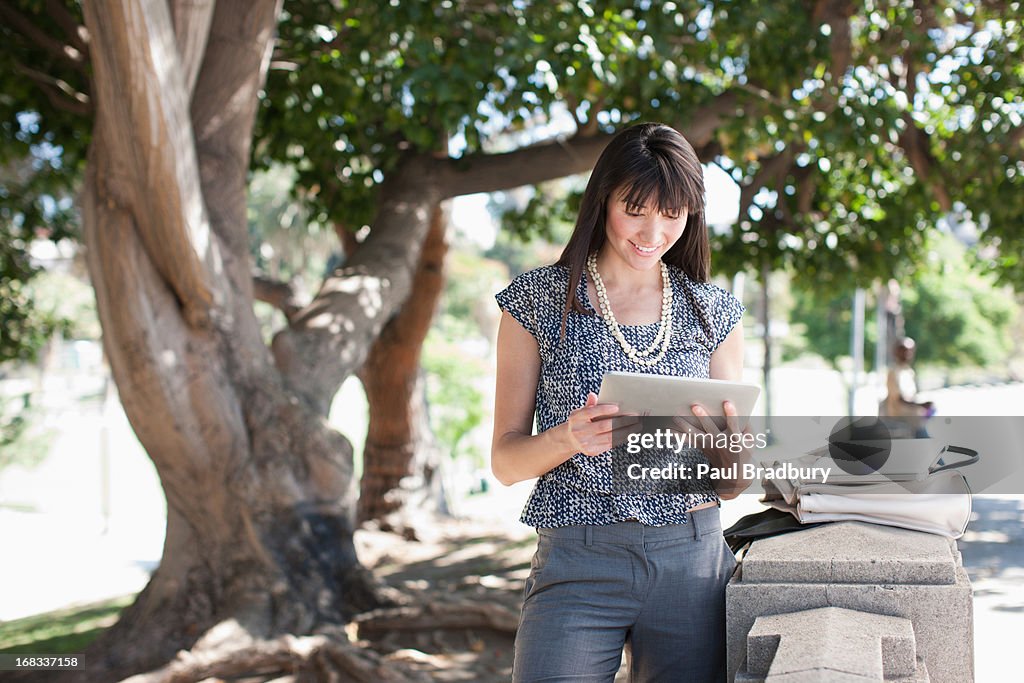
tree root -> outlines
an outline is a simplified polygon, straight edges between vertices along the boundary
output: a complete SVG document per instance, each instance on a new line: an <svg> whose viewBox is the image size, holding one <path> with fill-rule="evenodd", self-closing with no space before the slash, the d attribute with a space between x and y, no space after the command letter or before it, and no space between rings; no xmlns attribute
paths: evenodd
<svg viewBox="0 0 1024 683"><path fill-rule="evenodd" d="M503 633L514 634L518 628L519 614L501 605L464 602L441 603L436 602L428 605L385 608L378 609L358 615L354 620L357 625L360 638L371 638L382 632L396 630L465 629L488 629Z"/></svg>
<svg viewBox="0 0 1024 683"><path fill-rule="evenodd" d="M273 639L254 639L235 622L229 620L214 627L191 650L179 652L173 660L161 668L125 679L122 683L196 683L213 678L217 679L247 676L273 678L284 677L297 683L343 682L372 683L426 683L431 679L425 674L409 670L386 660L371 650L355 646L344 637L344 631L339 629L307 636L284 635Z"/></svg>

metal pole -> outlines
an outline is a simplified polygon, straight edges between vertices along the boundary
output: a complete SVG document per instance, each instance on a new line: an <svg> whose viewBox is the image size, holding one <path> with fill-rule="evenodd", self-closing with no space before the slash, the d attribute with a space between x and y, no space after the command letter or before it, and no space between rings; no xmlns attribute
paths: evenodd
<svg viewBox="0 0 1024 683"><path fill-rule="evenodd" d="M772 424L772 394L770 385L772 348L770 324L771 315L770 306L769 283L771 272L767 257L761 263L761 293L762 297L761 306L763 335L763 380L765 428L770 432Z"/></svg>
<svg viewBox="0 0 1024 683"><path fill-rule="evenodd" d="M851 418L855 413L855 396L860 380L860 376L863 371L864 359L864 334L865 312L865 290L857 287L854 294L852 316L851 341L852 375L850 385L848 401L848 413Z"/></svg>
<svg viewBox="0 0 1024 683"><path fill-rule="evenodd" d="M876 314L877 341L875 351L874 370L876 374L881 373L883 377L888 364L887 352L890 342L888 338L888 288L884 282L879 282L877 287Z"/></svg>

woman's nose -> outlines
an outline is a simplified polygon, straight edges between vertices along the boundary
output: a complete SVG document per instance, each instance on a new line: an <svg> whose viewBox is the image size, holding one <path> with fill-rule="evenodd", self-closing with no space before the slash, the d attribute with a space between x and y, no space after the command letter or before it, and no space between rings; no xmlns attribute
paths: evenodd
<svg viewBox="0 0 1024 683"><path fill-rule="evenodd" d="M641 226L637 234L642 244L647 246L654 245L660 242L662 237L667 231L666 219L660 216L651 216L646 219Z"/></svg>

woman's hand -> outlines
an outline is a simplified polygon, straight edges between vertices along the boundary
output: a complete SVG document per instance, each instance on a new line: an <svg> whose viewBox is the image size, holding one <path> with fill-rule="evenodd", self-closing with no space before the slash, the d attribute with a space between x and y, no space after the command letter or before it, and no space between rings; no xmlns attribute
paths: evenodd
<svg viewBox="0 0 1024 683"><path fill-rule="evenodd" d="M620 419L624 417L636 417L631 414L619 413L617 404L597 404L598 396L590 391L584 406L571 412L563 427L564 444L575 453L582 453L589 456L599 455L622 443L628 433L633 432L639 423L638 419Z"/></svg>
<svg viewBox="0 0 1024 683"><path fill-rule="evenodd" d="M738 463L737 473L741 475L736 478L724 478L712 479L713 484L722 498L732 498L747 488L752 483L742 478L742 469L744 464L752 462L751 449L753 438L749 430L749 424L741 430L739 426L739 419L734 406L730 401L724 401L721 408L725 418L711 416L705 407L699 403L692 404L690 408L692 416L680 414L673 418L674 426L680 431L689 435L693 442L698 444L706 456L711 467L723 473Z"/></svg>

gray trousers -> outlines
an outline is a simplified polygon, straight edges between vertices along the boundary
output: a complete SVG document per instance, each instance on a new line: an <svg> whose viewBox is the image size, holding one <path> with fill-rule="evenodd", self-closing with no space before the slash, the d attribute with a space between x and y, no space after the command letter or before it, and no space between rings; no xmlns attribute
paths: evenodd
<svg viewBox="0 0 1024 683"><path fill-rule="evenodd" d="M736 560L723 538L718 506L690 512L689 523L654 527L635 522L622 522L609 525L542 528L524 591L524 602L515 643L513 682L612 682L620 666L624 646L627 652L632 682L712 683L725 680L725 587L735 568Z"/></svg>

